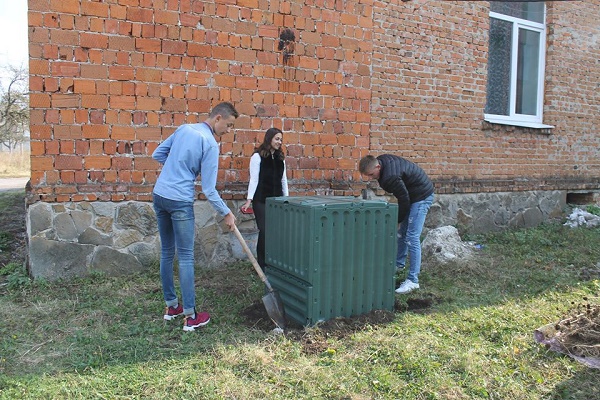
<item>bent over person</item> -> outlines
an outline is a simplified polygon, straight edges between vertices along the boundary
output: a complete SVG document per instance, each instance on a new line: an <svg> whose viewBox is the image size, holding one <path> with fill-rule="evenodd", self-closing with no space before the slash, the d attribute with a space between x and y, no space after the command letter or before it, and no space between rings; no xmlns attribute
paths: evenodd
<svg viewBox="0 0 600 400"><path fill-rule="evenodd" d="M361 159L359 163L359 173L369 179L376 179L383 190L394 195L398 201L398 221L399 225L398 234L398 248L396 262L396 267L400 270L404 269L405 263L408 255L410 267L406 280L396 289L396 293L404 294L420 288L418 279L421 265L421 245L420 238L428 211L433 201L434 195L434 189L433 184L423 169L416 164L404 158L389 154L385 154L377 157L369 155Z"/></svg>
<svg viewBox="0 0 600 400"><path fill-rule="evenodd" d="M203 123L181 125L177 130L157 147L152 157L163 165L153 191L153 203L156 214L161 243L160 274L164 298L166 305L164 320L171 320L184 314L184 331L192 331L209 323L210 317L207 312L195 312L195 280L194 276L195 260L194 254L195 230L194 202L195 198L195 179L201 174L202 191L213 208L223 217L226 224L232 231L235 225L235 217L217 192L216 185L219 162L219 147L215 138L229 132L239 114L232 104L226 102L216 105ZM179 267L179 280L182 299L179 303L174 284L174 258L177 252Z"/></svg>

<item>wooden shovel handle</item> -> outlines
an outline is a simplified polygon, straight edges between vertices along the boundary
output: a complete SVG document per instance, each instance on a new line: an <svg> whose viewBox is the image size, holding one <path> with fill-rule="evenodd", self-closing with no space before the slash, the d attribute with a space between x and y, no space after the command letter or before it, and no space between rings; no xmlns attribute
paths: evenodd
<svg viewBox="0 0 600 400"><path fill-rule="evenodd" d="M236 236L239 241L257 273L262 281L266 286L269 291L270 292L274 291L273 290L265 274L252 253L243 237L239 231L236 225L234 225L234 232Z"/></svg>

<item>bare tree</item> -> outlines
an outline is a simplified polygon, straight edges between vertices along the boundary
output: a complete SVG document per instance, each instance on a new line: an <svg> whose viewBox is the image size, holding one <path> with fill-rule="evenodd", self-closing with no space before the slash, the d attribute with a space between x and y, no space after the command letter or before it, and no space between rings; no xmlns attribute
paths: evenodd
<svg viewBox="0 0 600 400"><path fill-rule="evenodd" d="M0 81L0 148L5 147L12 151L20 144L26 141L27 137L29 122L29 104L28 81L28 73L26 69L22 67L7 66L3 68L6 77L4 81Z"/></svg>

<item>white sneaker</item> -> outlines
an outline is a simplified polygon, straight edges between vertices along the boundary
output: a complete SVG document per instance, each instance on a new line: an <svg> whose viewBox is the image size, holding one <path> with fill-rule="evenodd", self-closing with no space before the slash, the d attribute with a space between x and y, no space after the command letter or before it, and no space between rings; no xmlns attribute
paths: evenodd
<svg viewBox="0 0 600 400"><path fill-rule="evenodd" d="M417 289L419 289L419 284L411 281L407 279L395 290L396 293L401 294L405 294L413 291Z"/></svg>

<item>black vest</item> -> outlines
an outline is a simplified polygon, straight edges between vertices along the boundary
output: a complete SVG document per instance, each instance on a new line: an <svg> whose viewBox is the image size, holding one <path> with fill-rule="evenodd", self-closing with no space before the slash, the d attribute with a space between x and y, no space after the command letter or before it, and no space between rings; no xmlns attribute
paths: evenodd
<svg viewBox="0 0 600 400"><path fill-rule="evenodd" d="M277 151L274 155L270 155L267 157L261 157L260 169L258 183L256 191L253 197L253 201L265 202L267 197L274 197L283 196L282 181L284 170L284 162L278 156Z"/></svg>

